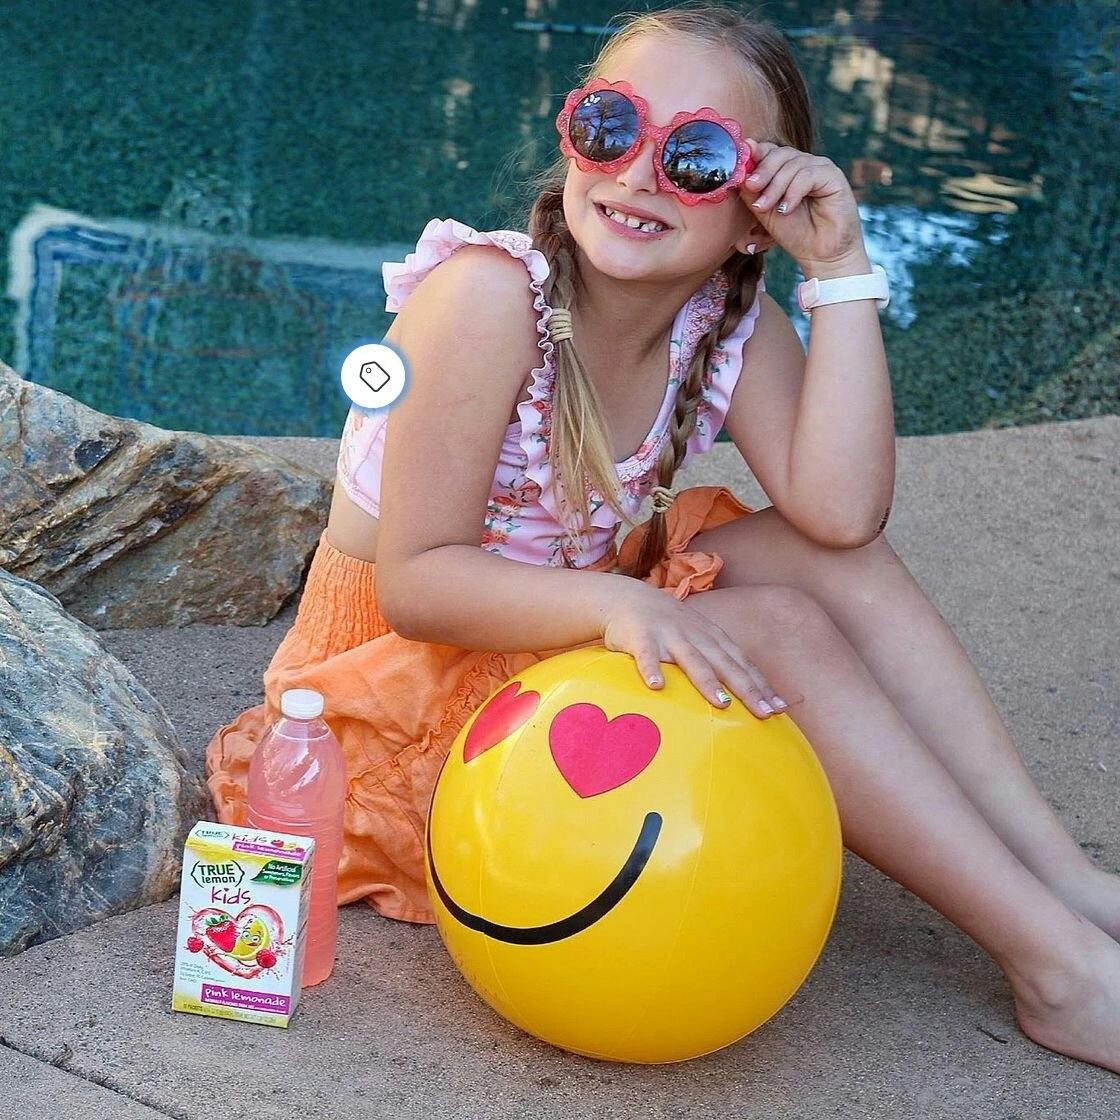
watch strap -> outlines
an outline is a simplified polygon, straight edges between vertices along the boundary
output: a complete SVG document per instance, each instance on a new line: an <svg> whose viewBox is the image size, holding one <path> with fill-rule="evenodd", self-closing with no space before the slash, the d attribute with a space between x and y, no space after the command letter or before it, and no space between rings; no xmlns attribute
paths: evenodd
<svg viewBox="0 0 1120 1120"><path fill-rule="evenodd" d="M874 264L871 272L827 279L812 278L796 286L799 306L808 314L814 307L860 299L874 298L879 311L888 306L890 300L889 285L885 269L880 265Z"/></svg>

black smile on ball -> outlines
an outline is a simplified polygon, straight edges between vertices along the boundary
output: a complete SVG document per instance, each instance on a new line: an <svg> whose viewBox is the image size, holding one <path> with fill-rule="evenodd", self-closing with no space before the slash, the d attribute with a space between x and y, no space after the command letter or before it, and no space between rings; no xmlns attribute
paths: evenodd
<svg viewBox="0 0 1120 1120"><path fill-rule="evenodd" d="M576 912L555 922L532 927L517 927L499 924L465 910L449 896L439 877L432 852L430 820L426 833L427 852L434 887L446 908L463 925L497 940L514 944L543 944L558 941L578 933L592 925L612 909L628 892L638 878L651 855L662 825L661 815L651 811L646 814L637 840L625 862L611 883L593 900Z"/></svg>

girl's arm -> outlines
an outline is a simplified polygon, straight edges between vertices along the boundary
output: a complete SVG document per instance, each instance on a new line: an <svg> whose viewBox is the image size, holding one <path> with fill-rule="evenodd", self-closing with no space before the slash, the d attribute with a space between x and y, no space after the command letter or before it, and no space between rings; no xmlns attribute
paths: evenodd
<svg viewBox="0 0 1120 1120"><path fill-rule="evenodd" d="M391 622L396 632L407 639L455 645L465 649L504 651L547 650L594 641L602 634L609 605L617 603L636 581L607 571L585 572L515 561L483 550L479 546L457 543L432 547L410 558L396 577L402 589L410 588L408 604L398 600Z"/></svg>
<svg viewBox="0 0 1120 1120"><path fill-rule="evenodd" d="M792 503L804 510L827 504L834 512L819 511L823 521L840 518L849 528L851 547L865 544L884 528L893 498L895 475L895 434L892 393L876 302L871 298L818 306L810 313L810 341L799 407L793 423L788 458L788 492ZM802 263L806 278L817 277L821 279L872 272L868 256L863 248L844 260L830 264Z"/></svg>
<svg viewBox="0 0 1120 1120"><path fill-rule="evenodd" d="M480 537L503 437L527 372L539 362L537 318L524 265L499 248L466 245L430 272L410 295L394 322L394 336L409 365L409 387L389 417L382 468L376 551L376 590L379 609L396 632L409 639L499 651L550 649L595 640L602 631L604 609L633 580L618 574L555 569L508 559L480 549Z"/></svg>
<svg viewBox="0 0 1120 1120"><path fill-rule="evenodd" d="M777 511L807 538L826 547L847 548L863 546L882 530L890 505L894 479L893 405L874 300L824 305L813 310L808 361L801 341L784 309L767 293L762 293L759 319L743 350L743 366L724 420L729 435ZM823 277L842 273L822 269L812 274Z"/></svg>
<svg viewBox="0 0 1120 1120"><path fill-rule="evenodd" d="M808 358L782 309L764 297L765 310L744 349L744 371L727 416L728 428L774 505L807 535L833 547L857 547L870 541L885 525L894 490L895 440L891 387L875 300L867 299L820 306L811 311ZM831 160L790 147L751 140L757 169L739 188L752 222L747 235L764 248L779 244L797 262L806 278L829 278L871 271L857 205L846 177Z"/></svg>

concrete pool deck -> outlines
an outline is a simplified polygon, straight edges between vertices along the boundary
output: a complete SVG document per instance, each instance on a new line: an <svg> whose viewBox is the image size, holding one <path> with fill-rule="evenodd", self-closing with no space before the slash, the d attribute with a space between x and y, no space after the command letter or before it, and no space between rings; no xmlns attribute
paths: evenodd
<svg viewBox="0 0 1120 1120"><path fill-rule="evenodd" d="M0 963L0 1118L276 1117L626 1117L947 1118L1120 1117L1120 1076L1043 1049L1017 1030L1005 977L978 946L931 907L848 851L835 928L815 968L789 1003L749 1038L707 1057L664 1067L596 1062L547 1046L507 1023L482 1003L457 972L433 927L389 921L361 901L341 909L338 961L331 979L306 992L288 1030L171 1012L169 1006L179 898L107 919ZM1038 785L1080 845L1102 869L1120 871L1120 547L1120 416L1010 429L899 439L896 500L886 535L957 634L985 681ZM164 705L201 771L203 747L217 727L259 699L260 676L295 615L295 600L264 628L192 626L176 630L109 631L102 640ZM723 483L753 507L768 504L730 444L721 444L677 479L683 485ZM332 473L335 440L263 439L254 442Z"/></svg>

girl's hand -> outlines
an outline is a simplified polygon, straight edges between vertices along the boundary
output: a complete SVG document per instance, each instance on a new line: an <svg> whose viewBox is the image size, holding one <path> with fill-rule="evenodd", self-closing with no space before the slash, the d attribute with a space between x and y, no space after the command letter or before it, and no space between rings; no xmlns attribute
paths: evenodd
<svg viewBox="0 0 1120 1120"><path fill-rule="evenodd" d="M842 274L843 269L853 265L851 271L870 271L862 235L862 227L854 194L843 172L829 159L769 142L746 139L757 167L739 187L740 196L752 214L771 236L799 265L804 275Z"/></svg>
<svg viewBox="0 0 1120 1120"><path fill-rule="evenodd" d="M659 588L638 581L617 599L605 619L601 636L607 649L631 653L647 686L652 676L663 682L660 662L674 662L683 669L703 696L721 710L727 707L720 696L721 682L731 689L754 714L761 718L773 714L760 705L768 701L775 712L784 712L785 707L773 703L775 694L758 668L742 652L724 630L707 615L672 597Z"/></svg>

